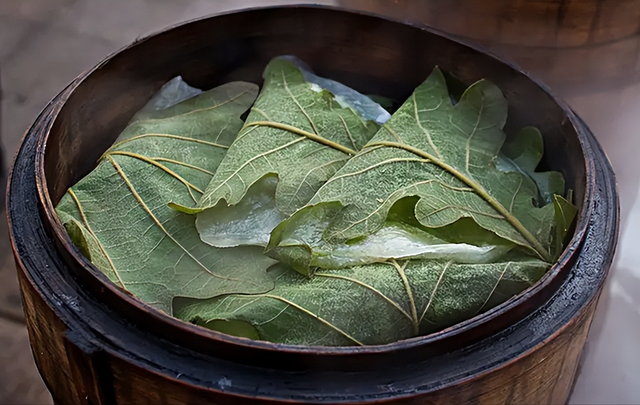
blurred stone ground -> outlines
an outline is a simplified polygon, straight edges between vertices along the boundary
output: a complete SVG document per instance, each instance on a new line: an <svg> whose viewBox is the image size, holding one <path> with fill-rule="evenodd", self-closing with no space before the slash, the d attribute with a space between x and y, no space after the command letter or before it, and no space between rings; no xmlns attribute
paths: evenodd
<svg viewBox="0 0 640 405"><path fill-rule="evenodd" d="M175 23L218 12L247 7L302 2L289 0L0 0L0 40L1 126L0 130L6 171L25 131L45 105L51 99L79 74L95 65L109 54L143 36ZM0 404L51 404L51 398L34 365L26 331L14 265L8 240L6 223L3 210L0 224ZM312 3L333 3L333 0L319 0ZM4 188L1 193L4 200Z"/></svg>

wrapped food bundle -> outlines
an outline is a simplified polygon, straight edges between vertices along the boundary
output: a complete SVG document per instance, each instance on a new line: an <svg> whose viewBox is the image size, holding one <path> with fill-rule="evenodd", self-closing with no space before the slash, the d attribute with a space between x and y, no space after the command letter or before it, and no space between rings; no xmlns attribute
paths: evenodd
<svg viewBox="0 0 640 405"><path fill-rule="evenodd" d="M472 317L516 295L540 279L562 251L564 240L577 212L560 172L536 172L543 153L542 136L536 128L528 127L508 139L503 131L507 116L507 102L499 89L485 79L468 86L436 67L402 104L379 96L368 97L340 83L316 76L305 63L292 56L274 58L265 69L262 89L253 83L231 82L204 92L189 86L179 76L165 85L133 118L112 147L103 154L96 169L68 190L56 210L77 247L114 282L144 301L181 319L234 335L281 343L308 345L359 345L382 344L435 332Z"/></svg>

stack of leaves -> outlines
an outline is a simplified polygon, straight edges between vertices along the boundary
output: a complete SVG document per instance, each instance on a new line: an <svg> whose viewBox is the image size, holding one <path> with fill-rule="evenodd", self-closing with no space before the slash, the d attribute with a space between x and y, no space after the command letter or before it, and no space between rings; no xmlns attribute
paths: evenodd
<svg viewBox="0 0 640 405"><path fill-rule="evenodd" d="M534 284L558 258L577 211L564 196L564 180L558 172L535 172L543 153L542 137L534 127L525 128L507 143L503 129L507 115L507 103L498 87L483 79L459 94L452 90L461 86L437 68L391 116L371 99L337 82L315 76L302 62L290 57L279 57L268 64L259 97L254 84L235 82L201 93L174 78L134 118L92 172L66 192L56 211L78 249L114 282L142 300L178 318L230 334L280 343L311 345L359 345L382 344L438 331L492 308ZM245 123L239 118L251 108Z"/></svg>

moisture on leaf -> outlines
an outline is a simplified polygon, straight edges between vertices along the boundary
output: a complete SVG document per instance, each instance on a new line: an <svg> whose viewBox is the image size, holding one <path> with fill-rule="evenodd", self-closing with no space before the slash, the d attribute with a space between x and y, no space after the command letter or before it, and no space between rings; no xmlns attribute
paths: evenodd
<svg viewBox="0 0 640 405"><path fill-rule="evenodd" d="M170 201L193 207L210 180L226 151L242 125L240 117L251 105L257 94L257 86L249 83L233 82L203 93L174 80L166 85L131 121L114 144L101 158L96 168L65 194L56 209L60 219L83 254L88 258L114 282L142 300L170 314L173 297L208 298L231 293L262 293L274 286L265 271L274 261L264 256L259 248L216 249L201 242L192 217L169 208L166 204Z"/></svg>

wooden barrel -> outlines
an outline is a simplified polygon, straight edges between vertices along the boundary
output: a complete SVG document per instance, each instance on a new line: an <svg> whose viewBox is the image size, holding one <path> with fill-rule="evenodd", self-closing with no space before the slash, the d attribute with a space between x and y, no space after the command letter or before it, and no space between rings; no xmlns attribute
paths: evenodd
<svg viewBox="0 0 640 405"><path fill-rule="evenodd" d="M589 91L627 85L640 77L640 0L432 0L426 1L404 0L341 0L340 4L349 8L368 11L405 21L424 24L455 35L469 42L479 44L500 55L509 58L542 80L565 97L587 88Z"/></svg>
<svg viewBox="0 0 640 405"><path fill-rule="evenodd" d="M615 178L601 149L583 122L531 78L501 60L438 33L375 17L336 9L298 6L249 10L195 21L138 41L75 80L46 107L26 135L13 165L8 188L8 216L29 333L36 363L57 404L117 404L392 403L415 404L431 403L524 404L565 403L615 246L618 222ZM545 136L545 167L561 171L575 194L579 212L575 233L558 262L536 285L488 312L435 334L380 346L357 347L314 347L282 345L233 337L182 322L144 304L109 282L73 245L52 209L67 189L88 172L132 116L163 83L179 74L192 84L206 89L234 79L260 83L262 69L273 56L293 53L309 63L318 73L341 81L366 93L377 93L404 100L436 64L468 82L487 77L501 88L511 104L507 131L527 125L537 125Z"/></svg>

